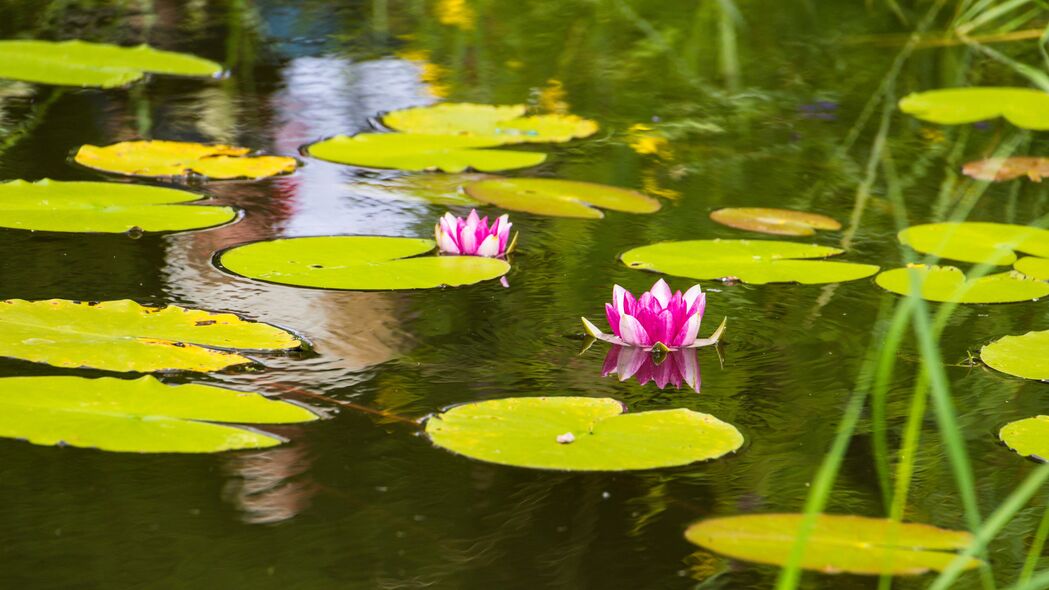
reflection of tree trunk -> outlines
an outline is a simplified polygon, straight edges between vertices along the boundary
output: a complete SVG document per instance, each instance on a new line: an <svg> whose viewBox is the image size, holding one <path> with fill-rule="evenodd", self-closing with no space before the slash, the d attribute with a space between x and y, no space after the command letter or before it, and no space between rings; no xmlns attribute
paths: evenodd
<svg viewBox="0 0 1049 590"><path fill-rule="evenodd" d="M292 518L308 508L317 486L309 477L300 478L312 465L309 446L300 442L295 444L272 449L230 455L223 469L231 476L224 490L224 497L241 511L243 521L252 524L272 524Z"/></svg>
<svg viewBox="0 0 1049 590"><path fill-rule="evenodd" d="M397 357L408 343L399 326L405 316L396 293L339 292L272 285L228 275L211 265L212 253L239 243L290 236L353 233L404 233L430 214L425 204L398 202L393 209L380 199L352 199L353 169L312 160L291 176L260 182L212 183L206 187L216 201L244 208L246 216L234 224L212 230L169 236L170 247L164 270L168 294L183 305L238 312L297 331L310 341L318 356L311 359L263 358L270 371L252 376L250 386L266 389L267 384L286 382L324 392L343 389L370 378L364 370ZM340 58L293 58L283 72L287 87L272 98L276 153L294 155L300 145L337 133L355 133L368 127L368 120L380 107L416 105L423 94L415 65L399 59L352 64ZM226 469L240 478L230 483L226 493L231 502L244 511L247 522L266 523L291 518L306 507L315 489L308 476L307 447L295 440L287 447L230 457ZM215 110L216 93L197 92L198 129L220 139L237 137L237 114Z"/></svg>

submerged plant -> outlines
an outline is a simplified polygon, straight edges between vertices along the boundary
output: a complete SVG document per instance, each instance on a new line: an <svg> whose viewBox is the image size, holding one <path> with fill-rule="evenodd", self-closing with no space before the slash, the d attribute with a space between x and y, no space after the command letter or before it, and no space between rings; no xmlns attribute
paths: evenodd
<svg viewBox="0 0 1049 590"><path fill-rule="evenodd" d="M622 346L639 347L649 350L672 350L705 346L716 343L725 326L725 320L709 339L697 339L701 321L706 305L706 295L697 283L685 292L672 292L669 286L663 279L659 279L650 290L635 298L633 294L616 284L613 289L613 302L605 305L607 319L614 336L605 335L589 321L582 317L585 330L591 337Z"/></svg>
<svg viewBox="0 0 1049 590"><path fill-rule="evenodd" d="M512 249L513 243L508 239L511 226L507 213L495 219L489 227L487 216L480 219L475 209L471 211L467 218L456 217L447 212L435 226L436 241L440 252L445 254L490 257L502 257Z"/></svg>

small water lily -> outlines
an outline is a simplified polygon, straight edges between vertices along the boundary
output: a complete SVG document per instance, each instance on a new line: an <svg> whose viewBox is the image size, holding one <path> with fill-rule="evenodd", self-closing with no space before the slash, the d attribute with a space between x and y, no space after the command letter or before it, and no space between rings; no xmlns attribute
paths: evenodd
<svg viewBox="0 0 1049 590"><path fill-rule="evenodd" d="M489 227L488 217L479 217L476 210L472 210L465 219L446 213L435 227L435 236L438 247L441 253L456 255L466 255L488 257L501 257L513 248L513 244L509 239L511 225L506 214L495 219Z"/></svg>
<svg viewBox="0 0 1049 590"><path fill-rule="evenodd" d="M725 319L709 339L697 339L700 324L706 305L706 294L702 292L698 284L684 292L672 292L665 280L659 279L648 292L636 298L628 291L616 284L613 289L613 302L606 304L606 315L614 336L605 335L586 318L582 318L585 330L591 337L622 346L640 347L646 350L674 350L712 345L717 342L725 327Z"/></svg>
<svg viewBox="0 0 1049 590"><path fill-rule="evenodd" d="M672 384L677 390L684 384L698 393L701 386L701 380L697 353L692 350L681 350L671 351L659 361L652 355L638 347L613 346L606 356L602 370L602 376L616 375L620 381L625 381L633 377L643 386L652 381L660 390Z"/></svg>

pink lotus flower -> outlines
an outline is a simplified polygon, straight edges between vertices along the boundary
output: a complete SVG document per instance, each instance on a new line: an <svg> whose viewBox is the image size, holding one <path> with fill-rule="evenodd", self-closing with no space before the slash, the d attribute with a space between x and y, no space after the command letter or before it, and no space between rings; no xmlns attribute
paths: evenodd
<svg viewBox="0 0 1049 590"><path fill-rule="evenodd" d="M702 293L699 285L695 285L684 293L672 291L666 282L660 278L649 291L637 298L618 285L613 286L613 303L606 304L606 317L615 336L607 336L583 317L584 326L589 336L619 345L641 347L647 350L658 349L672 350L710 345L716 343L724 329L725 320L709 339L697 339L700 323L706 307L706 295Z"/></svg>
<svg viewBox="0 0 1049 590"><path fill-rule="evenodd" d="M495 219L491 226L488 225L488 217L479 218L476 210L472 210L466 219L454 217L451 213L446 213L435 227L436 241L440 252L447 254L489 257L499 257L505 255L512 246L508 247L510 229L512 225L505 214Z"/></svg>
<svg viewBox="0 0 1049 590"><path fill-rule="evenodd" d="M642 386L652 381L659 389L663 389L669 384L680 390L683 383L698 393L701 386L701 380L697 352L690 350L671 351L659 362L649 353L638 347L613 346L606 356L601 376L616 375L621 382L635 377Z"/></svg>

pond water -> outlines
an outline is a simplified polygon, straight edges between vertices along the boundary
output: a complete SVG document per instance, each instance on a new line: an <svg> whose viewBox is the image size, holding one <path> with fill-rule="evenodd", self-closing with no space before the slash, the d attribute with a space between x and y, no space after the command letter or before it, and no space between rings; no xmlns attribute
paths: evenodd
<svg viewBox="0 0 1049 590"><path fill-rule="evenodd" d="M138 301L234 312L291 329L311 341L311 353L258 356L265 369L164 377L168 382L207 382L277 395L303 390L382 411L375 415L299 397L331 415L322 422L273 428L292 443L269 450L194 456L118 454L0 440L0 582L10 588L769 588L779 568L726 560L686 542L687 524L711 516L800 511L853 391L879 315L902 300L866 279L831 285L703 283L709 295L704 335L728 317L723 347L698 349L701 391L601 376L607 347L599 343L582 353L581 315L600 321L614 283L641 292L658 276L625 268L617 256L629 248L663 240L763 237L716 224L707 215L724 206L784 207L831 215L845 227L801 240L846 248L849 261L902 267L894 213L915 224L946 219L970 186L960 167L1021 134L1003 121L948 129L890 112L888 143L907 209L894 210L881 180L862 191L882 106L856 127L910 31L887 8L849 1L743 3L742 21L727 35L718 3L595 1L294 2L52 2L2 1L2 36L149 44L214 59L232 71L224 80L159 77L119 90L82 90L7 82L0 84L0 179L113 180L70 162L77 146L144 138L231 143L302 158L304 165L292 175L258 181L211 182L191 187L245 212L238 223L203 231L135 237L0 231L0 298ZM276 237L349 234L429 237L438 215L470 208L418 199L397 186L399 173L341 166L298 155L301 146L325 137L367 131L379 112L446 100L564 107L601 123L601 132L587 140L539 146L550 158L536 169L513 172L638 188L664 200L662 210L649 216L610 212L601 220L565 219L510 212L521 239L507 282L423 291L346 292L300 289L237 278L214 267L212 254L233 244ZM517 395L613 396L634 411L688 407L738 426L747 443L736 455L684 467L609 474L535 471L478 462L438 449L401 417L418 418L454 404ZM983 513L992 511L1034 467L998 443L1000 425L1044 411L1045 385L966 365L967 353L998 337L1046 327L1046 303L960 306L946 326L941 346ZM1014 73L964 46L918 48L893 79L897 94L961 84L1024 85ZM965 530L964 509L931 412L926 419L905 518ZM827 512L885 516L866 412L846 455ZM976 203L968 219L1027 224L1049 209L1049 190L1024 180L991 187ZM1043 508L1036 499L990 547L989 557L1001 582L1013 582ZM908 337L889 388L889 443L897 448L921 356ZM107 374L4 359L0 376ZM802 587L874 588L877 578L805 573ZM639 123L671 136L652 152ZM930 577L898 579L896 588L923 587ZM955 587L978 587L978 575L969 572ZM693 281L668 277L672 287L686 289Z"/></svg>

